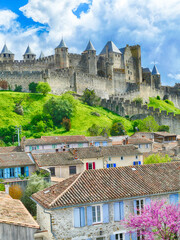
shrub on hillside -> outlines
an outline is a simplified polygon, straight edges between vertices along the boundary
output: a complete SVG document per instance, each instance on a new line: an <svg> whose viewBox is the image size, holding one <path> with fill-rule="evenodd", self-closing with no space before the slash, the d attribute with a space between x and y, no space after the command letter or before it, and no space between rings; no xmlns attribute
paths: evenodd
<svg viewBox="0 0 180 240"><path fill-rule="evenodd" d="M23 108L21 104L16 103L14 110L14 112L20 115L23 115L24 113L24 112Z"/></svg>
<svg viewBox="0 0 180 240"><path fill-rule="evenodd" d="M160 127L159 125L158 131L161 131L159 132L163 131L162 132L166 131L164 132L169 132L169 126L165 125L161 125Z"/></svg>
<svg viewBox="0 0 180 240"><path fill-rule="evenodd" d="M120 122L115 122L112 126L111 130L110 131L111 136L114 136L125 135L126 132L122 123Z"/></svg>
<svg viewBox="0 0 180 240"><path fill-rule="evenodd" d="M152 116L149 116L147 117L141 121L137 127L139 128L139 130L143 132L143 131L148 132L154 132L158 131L159 126L158 124Z"/></svg>
<svg viewBox="0 0 180 240"><path fill-rule="evenodd" d="M71 123L70 119L69 119L65 117L62 119L62 126L67 130L65 131L69 131L71 128Z"/></svg>
<svg viewBox="0 0 180 240"><path fill-rule="evenodd" d="M38 85L38 83L32 82L27 86L29 86L29 90L31 93L35 93L38 91L36 89Z"/></svg>
<svg viewBox="0 0 180 240"><path fill-rule="evenodd" d="M88 131L90 134L90 136L98 136L99 134L100 128L101 127L96 124L93 124L88 130Z"/></svg>
<svg viewBox="0 0 180 240"><path fill-rule="evenodd" d="M158 100L161 100L160 96L159 95L155 98Z"/></svg>
<svg viewBox="0 0 180 240"><path fill-rule="evenodd" d="M172 106L174 106L174 103L168 99L167 99L163 101L167 102L166 103Z"/></svg>
<svg viewBox="0 0 180 240"><path fill-rule="evenodd" d="M20 85L15 85L15 87L14 91L17 92L22 92L22 86Z"/></svg>
<svg viewBox="0 0 180 240"><path fill-rule="evenodd" d="M143 104L143 100L142 97L137 97L133 99L133 103L134 102L137 104Z"/></svg>
<svg viewBox="0 0 180 240"><path fill-rule="evenodd" d="M46 82L39 82L36 88L36 90L38 93L42 93L44 96L48 94L51 90L51 89L50 85Z"/></svg>
<svg viewBox="0 0 180 240"><path fill-rule="evenodd" d="M96 95L94 90L86 89L85 89L83 93L82 98L81 98L84 103L86 103L90 106L98 106L100 103L100 98Z"/></svg>
<svg viewBox="0 0 180 240"><path fill-rule="evenodd" d="M5 144L11 143L16 141L14 140L17 140L16 129L15 131L15 126L9 125L11 126L0 128L0 134L1 138Z"/></svg>

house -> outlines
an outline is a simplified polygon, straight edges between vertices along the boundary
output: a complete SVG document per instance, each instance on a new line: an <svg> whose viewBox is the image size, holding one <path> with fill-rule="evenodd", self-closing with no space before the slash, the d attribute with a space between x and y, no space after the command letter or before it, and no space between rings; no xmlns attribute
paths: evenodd
<svg viewBox="0 0 180 240"><path fill-rule="evenodd" d="M61 178L67 178L75 174L82 172L84 168L83 165L82 161L78 160L74 155L75 153L68 151L64 151L66 152L49 153L35 154L32 155L38 168L44 167L42 168L45 169L49 169L51 172L51 176L53 176Z"/></svg>
<svg viewBox="0 0 180 240"><path fill-rule="evenodd" d="M48 240L54 239L65 240L127 240L131 239L134 240L141 239L135 233L128 233L128 230L122 225L120 221L128 217L130 213L138 214L143 209L144 205L149 204L151 200L156 200L165 199L172 204L177 204L180 200L180 162L174 162L172 163L153 164L137 166L130 166L114 168L93 170L86 170L79 174L73 176L61 182L32 195L32 199L37 203L37 220L42 230L48 231Z"/></svg>
<svg viewBox="0 0 180 240"><path fill-rule="evenodd" d="M27 210L20 200L14 199L13 199L7 194L3 192L0 192L0 239L3 240L34 240L34 235L38 228L39 230L39 226L37 223L31 215Z"/></svg>
<svg viewBox="0 0 180 240"><path fill-rule="evenodd" d="M0 178L3 179L14 179L19 177L19 175L27 176L27 177L31 175L31 173L35 171L35 164L32 158L31 159L31 155L24 152L11 152L9 153L0 153Z"/></svg>
<svg viewBox="0 0 180 240"><path fill-rule="evenodd" d="M88 170L89 169L94 169L107 168L124 166L133 165L139 165L143 164L143 156L142 154L135 146L131 145L115 145L117 146L97 147L92 147L77 149L77 158L83 162L84 164L84 169Z"/></svg>
<svg viewBox="0 0 180 240"><path fill-rule="evenodd" d="M153 148L153 141L144 137L129 137L127 141L127 142L124 143L128 144L132 144L137 147L139 151L143 153L147 152L151 152Z"/></svg>
<svg viewBox="0 0 180 240"><path fill-rule="evenodd" d="M155 132L154 135L154 141L157 142L163 143L176 142L177 140L177 135L175 134L170 133L166 132Z"/></svg>
<svg viewBox="0 0 180 240"><path fill-rule="evenodd" d="M26 152L39 153L54 152L65 151L69 149L70 148L74 148L87 147L89 146L89 142L86 138L85 136L42 136L41 138L33 139L27 139L23 138L21 141L21 146L22 150Z"/></svg>
<svg viewBox="0 0 180 240"><path fill-rule="evenodd" d="M109 137L98 136L94 136L92 137L85 137L87 138L89 142L89 146L93 146L97 147L102 146L112 146L112 139L108 138Z"/></svg>
<svg viewBox="0 0 180 240"><path fill-rule="evenodd" d="M154 140L154 133L152 132L136 132L130 137L135 137L139 138L140 136L140 138L144 137L151 140Z"/></svg>

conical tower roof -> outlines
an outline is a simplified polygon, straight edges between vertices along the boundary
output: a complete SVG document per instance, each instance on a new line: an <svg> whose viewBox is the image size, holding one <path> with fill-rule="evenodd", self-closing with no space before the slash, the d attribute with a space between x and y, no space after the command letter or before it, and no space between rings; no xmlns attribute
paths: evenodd
<svg viewBox="0 0 180 240"><path fill-rule="evenodd" d="M29 44L24 54L25 55L30 54L31 55L35 55L32 51L30 47L29 48Z"/></svg>
<svg viewBox="0 0 180 240"><path fill-rule="evenodd" d="M43 52L41 51L39 58L40 59L44 58L45 56Z"/></svg>
<svg viewBox="0 0 180 240"><path fill-rule="evenodd" d="M4 46L1 52L1 54L13 54L7 47L5 43Z"/></svg>
<svg viewBox="0 0 180 240"><path fill-rule="evenodd" d="M104 47L100 54L101 55L106 54L106 50L108 46L108 52L110 53L111 52L123 54L121 52L117 47L112 41L108 41L106 45Z"/></svg>
<svg viewBox="0 0 180 240"><path fill-rule="evenodd" d="M63 37L60 43L56 48L68 48L64 41Z"/></svg>
<svg viewBox="0 0 180 240"><path fill-rule="evenodd" d="M86 51L96 51L91 41L89 41L87 46L85 50Z"/></svg>
<svg viewBox="0 0 180 240"><path fill-rule="evenodd" d="M152 75L160 75L156 66L155 64L152 71Z"/></svg>

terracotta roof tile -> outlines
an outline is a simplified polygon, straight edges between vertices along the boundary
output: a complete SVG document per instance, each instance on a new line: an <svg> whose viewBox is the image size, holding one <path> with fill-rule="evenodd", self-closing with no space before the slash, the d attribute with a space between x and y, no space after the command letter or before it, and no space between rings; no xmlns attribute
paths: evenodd
<svg viewBox="0 0 180 240"><path fill-rule="evenodd" d="M38 202L46 208L52 208L68 206L75 205L119 199L123 198L147 195L170 192L175 192L180 190L180 162L172 162L174 163L153 164L137 166L131 166L115 168L92 170L86 170L80 174L74 176L48 188L32 195L32 198Z"/></svg>
<svg viewBox="0 0 180 240"><path fill-rule="evenodd" d="M144 137L141 138L137 137L132 137L134 138L129 138L128 141L129 144L135 144L133 145L140 144L150 144L154 143L150 140Z"/></svg>
<svg viewBox="0 0 180 240"><path fill-rule="evenodd" d="M21 147L19 146L12 146L10 147L0 147L0 153L4 153L15 152L22 152L21 149Z"/></svg>

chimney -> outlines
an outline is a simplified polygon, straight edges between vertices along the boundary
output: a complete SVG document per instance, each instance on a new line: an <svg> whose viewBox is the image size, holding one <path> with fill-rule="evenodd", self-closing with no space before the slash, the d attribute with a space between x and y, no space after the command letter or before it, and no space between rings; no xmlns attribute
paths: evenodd
<svg viewBox="0 0 180 240"><path fill-rule="evenodd" d="M73 151L74 159L77 160L78 158L77 153L77 149L74 149Z"/></svg>

